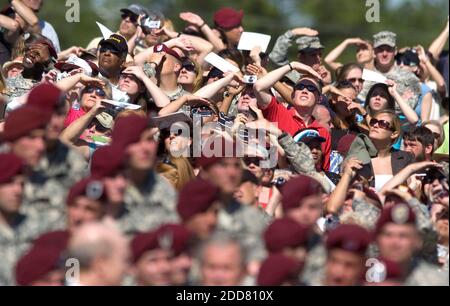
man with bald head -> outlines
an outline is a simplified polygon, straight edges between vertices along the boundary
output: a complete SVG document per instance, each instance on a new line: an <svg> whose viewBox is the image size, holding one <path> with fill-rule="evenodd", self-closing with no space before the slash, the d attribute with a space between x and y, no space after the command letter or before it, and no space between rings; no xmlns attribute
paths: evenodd
<svg viewBox="0 0 450 306"><path fill-rule="evenodd" d="M78 285L91 286L116 286L121 285L128 267L129 253L128 243L126 239L115 227L113 223L109 224L101 223L91 223L82 226L74 233L69 242L68 251L68 258L72 258L78 261L80 270L78 280L75 272L74 279L67 279L69 285L78 286Z"/></svg>

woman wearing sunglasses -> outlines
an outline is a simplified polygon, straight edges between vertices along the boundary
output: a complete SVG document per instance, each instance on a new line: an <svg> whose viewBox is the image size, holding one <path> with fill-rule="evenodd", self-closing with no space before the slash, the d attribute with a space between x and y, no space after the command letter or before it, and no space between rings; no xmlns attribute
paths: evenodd
<svg viewBox="0 0 450 306"><path fill-rule="evenodd" d="M113 117L105 111L104 113L105 108L102 104L99 99L90 110L77 119L62 132L59 139L65 144L76 149L78 151L84 156L87 161L89 161L97 147L103 145L107 145L110 140L113 123Z"/></svg>
<svg viewBox="0 0 450 306"><path fill-rule="evenodd" d="M371 184L377 191L381 190L384 185L405 167L414 162L414 155L404 151L400 151L393 148L393 145L401 135L401 128L400 121L394 111L390 110L381 110L374 115L370 120L369 125L369 133L370 143L368 143L369 149L371 160L369 169L368 178L373 177Z"/></svg>
<svg viewBox="0 0 450 306"><path fill-rule="evenodd" d="M182 68L180 71L178 78L178 84L182 86L184 90L190 93L194 93L201 88L203 80L203 72L200 65L196 62L186 57L183 60L182 64Z"/></svg>

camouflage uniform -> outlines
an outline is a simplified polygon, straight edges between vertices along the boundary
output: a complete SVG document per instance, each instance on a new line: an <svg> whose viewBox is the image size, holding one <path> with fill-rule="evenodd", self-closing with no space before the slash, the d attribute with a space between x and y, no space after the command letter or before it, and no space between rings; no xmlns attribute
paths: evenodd
<svg viewBox="0 0 450 306"><path fill-rule="evenodd" d="M355 215L359 216L358 217L358 220L362 220L364 222L363 226L369 230L373 230L375 227L378 219L381 213L380 209L373 205L368 203L364 200L363 199L355 198L352 203L353 208Z"/></svg>
<svg viewBox="0 0 450 306"><path fill-rule="evenodd" d="M65 211L66 203L66 195L71 186L82 178L88 173L87 164L84 158L76 151L58 141L55 150L48 152L33 171L26 182L24 189L24 195L23 208L25 212L33 212L42 213L47 223L59 222Z"/></svg>
<svg viewBox="0 0 450 306"><path fill-rule="evenodd" d="M302 142L296 143L292 137L287 133L283 133L279 138L279 143L285 152L288 161L292 167L295 172L301 174L311 174L316 172L315 167L314 161L312 157L312 154L308 146Z"/></svg>
<svg viewBox="0 0 450 306"><path fill-rule="evenodd" d="M265 248L262 240L262 236L264 231L268 225L267 220L262 212L256 208L243 205L235 201L233 201L222 208L219 212L218 218L217 231L221 231L236 237L242 244L247 252L249 260L257 260L262 261L266 255Z"/></svg>
<svg viewBox="0 0 450 306"><path fill-rule="evenodd" d="M314 247L309 251L305 261L305 264L301 274L300 275L300 282L308 285L312 285L316 284L320 282L324 275L324 269L326 262L327 256L327 252L325 247L322 241L318 241ZM317 238L321 239L321 236L317 236Z"/></svg>
<svg viewBox="0 0 450 306"><path fill-rule="evenodd" d="M132 185L128 186L125 196L125 205L123 214L116 220L123 233L130 236L140 232L144 232L154 230L159 226L166 223L176 223L180 220L176 211L177 197L176 190L160 176L152 171L147 181L142 188Z"/></svg>
<svg viewBox="0 0 450 306"><path fill-rule="evenodd" d="M292 31L289 31L279 37L276 42L272 51L269 55L270 60L277 66L281 67L289 64L290 62L288 58L288 50L293 44L294 40L296 37ZM298 52L302 51L314 49L323 49L324 47L320 42L319 37L314 37L304 36L299 38L295 41L298 46ZM292 71L285 75L293 82L297 83L301 76L300 72Z"/></svg>
<svg viewBox="0 0 450 306"><path fill-rule="evenodd" d="M420 260L412 264L412 269L405 281L403 285L410 286L449 286L449 276L448 272L444 271L439 271L439 268L436 266Z"/></svg>
<svg viewBox="0 0 450 306"><path fill-rule="evenodd" d="M19 213L15 221L15 224L11 227L5 224L0 224L0 257L1 261L0 266L0 286L5 285L14 285L15 281L14 271L16 263L32 244L34 240L42 234L51 230L51 229L48 223L42 221L41 215L37 214L27 214Z"/></svg>
<svg viewBox="0 0 450 306"><path fill-rule="evenodd" d="M6 83L5 84L6 90L4 94L7 103L11 103L12 99L20 97L24 95L29 92L32 88L38 84L39 82L32 79L27 79L25 78L21 75L18 76L14 78L10 78L6 79Z"/></svg>
<svg viewBox="0 0 450 306"><path fill-rule="evenodd" d="M414 110L417 105L421 90L420 81L416 75L399 67L394 64L388 73L381 73L375 67L375 70L398 84L397 89L400 95L404 98L406 103ZM396 47L396 34L391 32L384 31L374 35L374 48L384 45L387 45L391 47ZM365 80L363 89L359 96L360 100L365 100L368 92L372 86L377 83L366 81ZM401 112L400 108L396 102L396 111L399 115Z"/></svg>

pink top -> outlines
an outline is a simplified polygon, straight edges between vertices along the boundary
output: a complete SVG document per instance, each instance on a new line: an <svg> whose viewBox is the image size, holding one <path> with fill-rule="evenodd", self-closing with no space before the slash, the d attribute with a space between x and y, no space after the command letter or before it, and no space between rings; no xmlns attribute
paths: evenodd
<svg viewBox="0 0 450 306"><path fill-rule="evenodd" d="M65 118L64 126L66 127L68 126L82 116L87 113L84 110L80 109L78 110L71 108L67 115L66 120Z"/></svg>

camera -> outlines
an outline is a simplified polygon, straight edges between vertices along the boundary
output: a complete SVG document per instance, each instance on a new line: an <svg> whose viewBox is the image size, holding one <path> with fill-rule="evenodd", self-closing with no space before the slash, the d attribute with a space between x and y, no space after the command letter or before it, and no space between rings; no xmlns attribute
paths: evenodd
<svg viewBox="0 0 450 306"><path fill-rule="evenodd" d="M252 84L256 83L257 79L257 76L255 75L244 75L243 80L245 84Z"/></svg>

